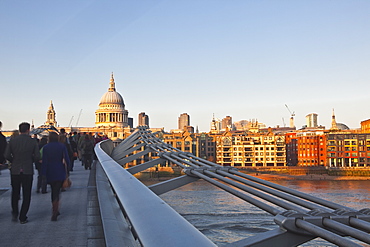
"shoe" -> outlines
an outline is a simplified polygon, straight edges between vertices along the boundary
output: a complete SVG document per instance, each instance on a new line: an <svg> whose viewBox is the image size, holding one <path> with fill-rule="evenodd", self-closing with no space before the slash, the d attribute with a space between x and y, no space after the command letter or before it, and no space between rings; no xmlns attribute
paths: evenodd
<svg viewBox="0 0 370 247"><path fill-rule="evenodd" d="M20 224L24 224L28 223L28 220L27 219L23 221L20 221Z"/></svg>
<svg viewBox="0 0 370 247"><path fill-rule="evenodd" d="M46 194L48 192L46 191L42 191L42 194Z"/></svg>

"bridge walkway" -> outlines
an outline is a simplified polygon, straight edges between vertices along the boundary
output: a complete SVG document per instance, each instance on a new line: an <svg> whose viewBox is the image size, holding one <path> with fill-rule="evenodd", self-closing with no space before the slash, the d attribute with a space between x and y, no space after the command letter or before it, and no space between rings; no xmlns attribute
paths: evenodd
<svg viewBox="0 0 370 247"><path fill-rule="evenodd" d="M80 161L76 161L74 170L70 175L72 182L72 187L62 193L61 204L60 210L61 214L56 222L51 222L51 193L48 185L48 194L36 193L37 170L35 171L30 208L28 214L29 223L23 224L12 221L11 210L11 194L10 175L9 170L2 170L0 177L0 246L8 247L13 246L21 247L24 246L57 246L61 247L74 246L105 246L102 233L100 213L96 197L95 176L95 165L92 170L85 170Z"/></svg>

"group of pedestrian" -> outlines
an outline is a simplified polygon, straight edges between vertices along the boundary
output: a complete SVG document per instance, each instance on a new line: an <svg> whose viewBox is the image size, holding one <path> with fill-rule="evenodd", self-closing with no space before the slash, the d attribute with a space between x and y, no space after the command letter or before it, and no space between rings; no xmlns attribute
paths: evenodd
<svg viewBox="0 0 370 247"><path fill-rule="evenodd" d="M91 165L94 159L96 159L94 148L97 143L103 140L107 139L107 137L105 136L100 136L97 132L93 137L92 133L88 133L84 132L83 134L78 133L74 133L73 137L75 138L77 145L77 151L78 157L82 163L82 165L86 170L89 169L91 170Z"/></svg>
<svg viewBox="0 0 370 247"><path fill-rule="evenodd" d="M48 137L43 137L39 140L30 136L30 124L24 122L19 125L19 135L12 135L8 143L0 130L0 165L4 164L7 159L10 163L10 168L12 192L11 204L13 221L19 221L22 225L28 222L27 214L30 206L32 186L34 170L33 163L38 172L36 193L47 193L47 183L51 188L52 213L51 220L56 222L59 215L60 194L63 189L62 187L63 183L73 169L73 162L78 156L79 151L83 158L83 165L85 165L85 169L91 169L92 158L94 153L94 143L89 134L79 135L78 133L66 134L64 129L60 129L60 133L54 132L50 132ZM22 189L22 201L21 208L19 211L19 204L21 189ZM2 124L0 121L0 129Z"/></svg>

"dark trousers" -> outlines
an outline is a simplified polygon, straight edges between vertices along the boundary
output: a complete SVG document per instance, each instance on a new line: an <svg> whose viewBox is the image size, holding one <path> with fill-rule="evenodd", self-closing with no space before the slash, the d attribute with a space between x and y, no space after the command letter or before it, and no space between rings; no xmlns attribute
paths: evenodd
<svg viewBox="0 0 370 247"><path fill-rule="evenodd" d="M19 175L11 175L12 195L11 206L12 204L12 212L14 216L18 216L18 213L19 215L19 220L24 222L27 218L27 214L30 206L31 196L31 192L33 179L33 175L29 175L21 174ZM20 198L20 191L22 187L22 195L23 199L20 213L19 213L18 202Z"/></svg>
<svg viewBox="0 0 370 247"><path fill-rule="evenodd" d="M75 158L76 157L72 156L70 158L70 169L68 170L73 171L74 166L74 162Z"/></svg>
<svg viewBox="0 0 370 247"><path fill-rule="evenodd" d="M41 163L40 163L36 165L36 168L38 172L37 183L37 192L39 193L40 189L42 193L46 193L47 191L47 186L46 177L41 174Z"/></svg>
<svg viewBox="0 0 370 247"><path fill-rule="evenodd" d="M60 195L63 182L64 181L52 181L54 182L50 182L51 190L51 200L52 202L59 201L60 199Z"/></svg>
<svg viewBox="0 0 370 247"><path fill-rule="evenodd" d="M92 159L92 154L84 154L83 157L83 161L85 169L91 169Z"/></svg>

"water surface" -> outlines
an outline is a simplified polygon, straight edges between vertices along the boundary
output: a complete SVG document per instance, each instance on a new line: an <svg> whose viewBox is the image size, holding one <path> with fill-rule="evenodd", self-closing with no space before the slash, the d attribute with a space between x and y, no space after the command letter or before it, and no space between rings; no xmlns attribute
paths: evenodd
<svg viewBox="0 0 370 247"><path fill-rule="evenodd" d="M164 200L198 229L215 243L220 246L240 240L254 235L263 232L277 228L273 220L274 216L202 180L200 180L175 190L162 195L161 198ZM370 181L345 181L341 180L335 181L328 181L322 180L318 181L294 180L285 181L279 180L273 182L318 197L359 210L360 209L370 207ZM306 243L301 246L336 246L323 240L317 239Z"/></svg>

